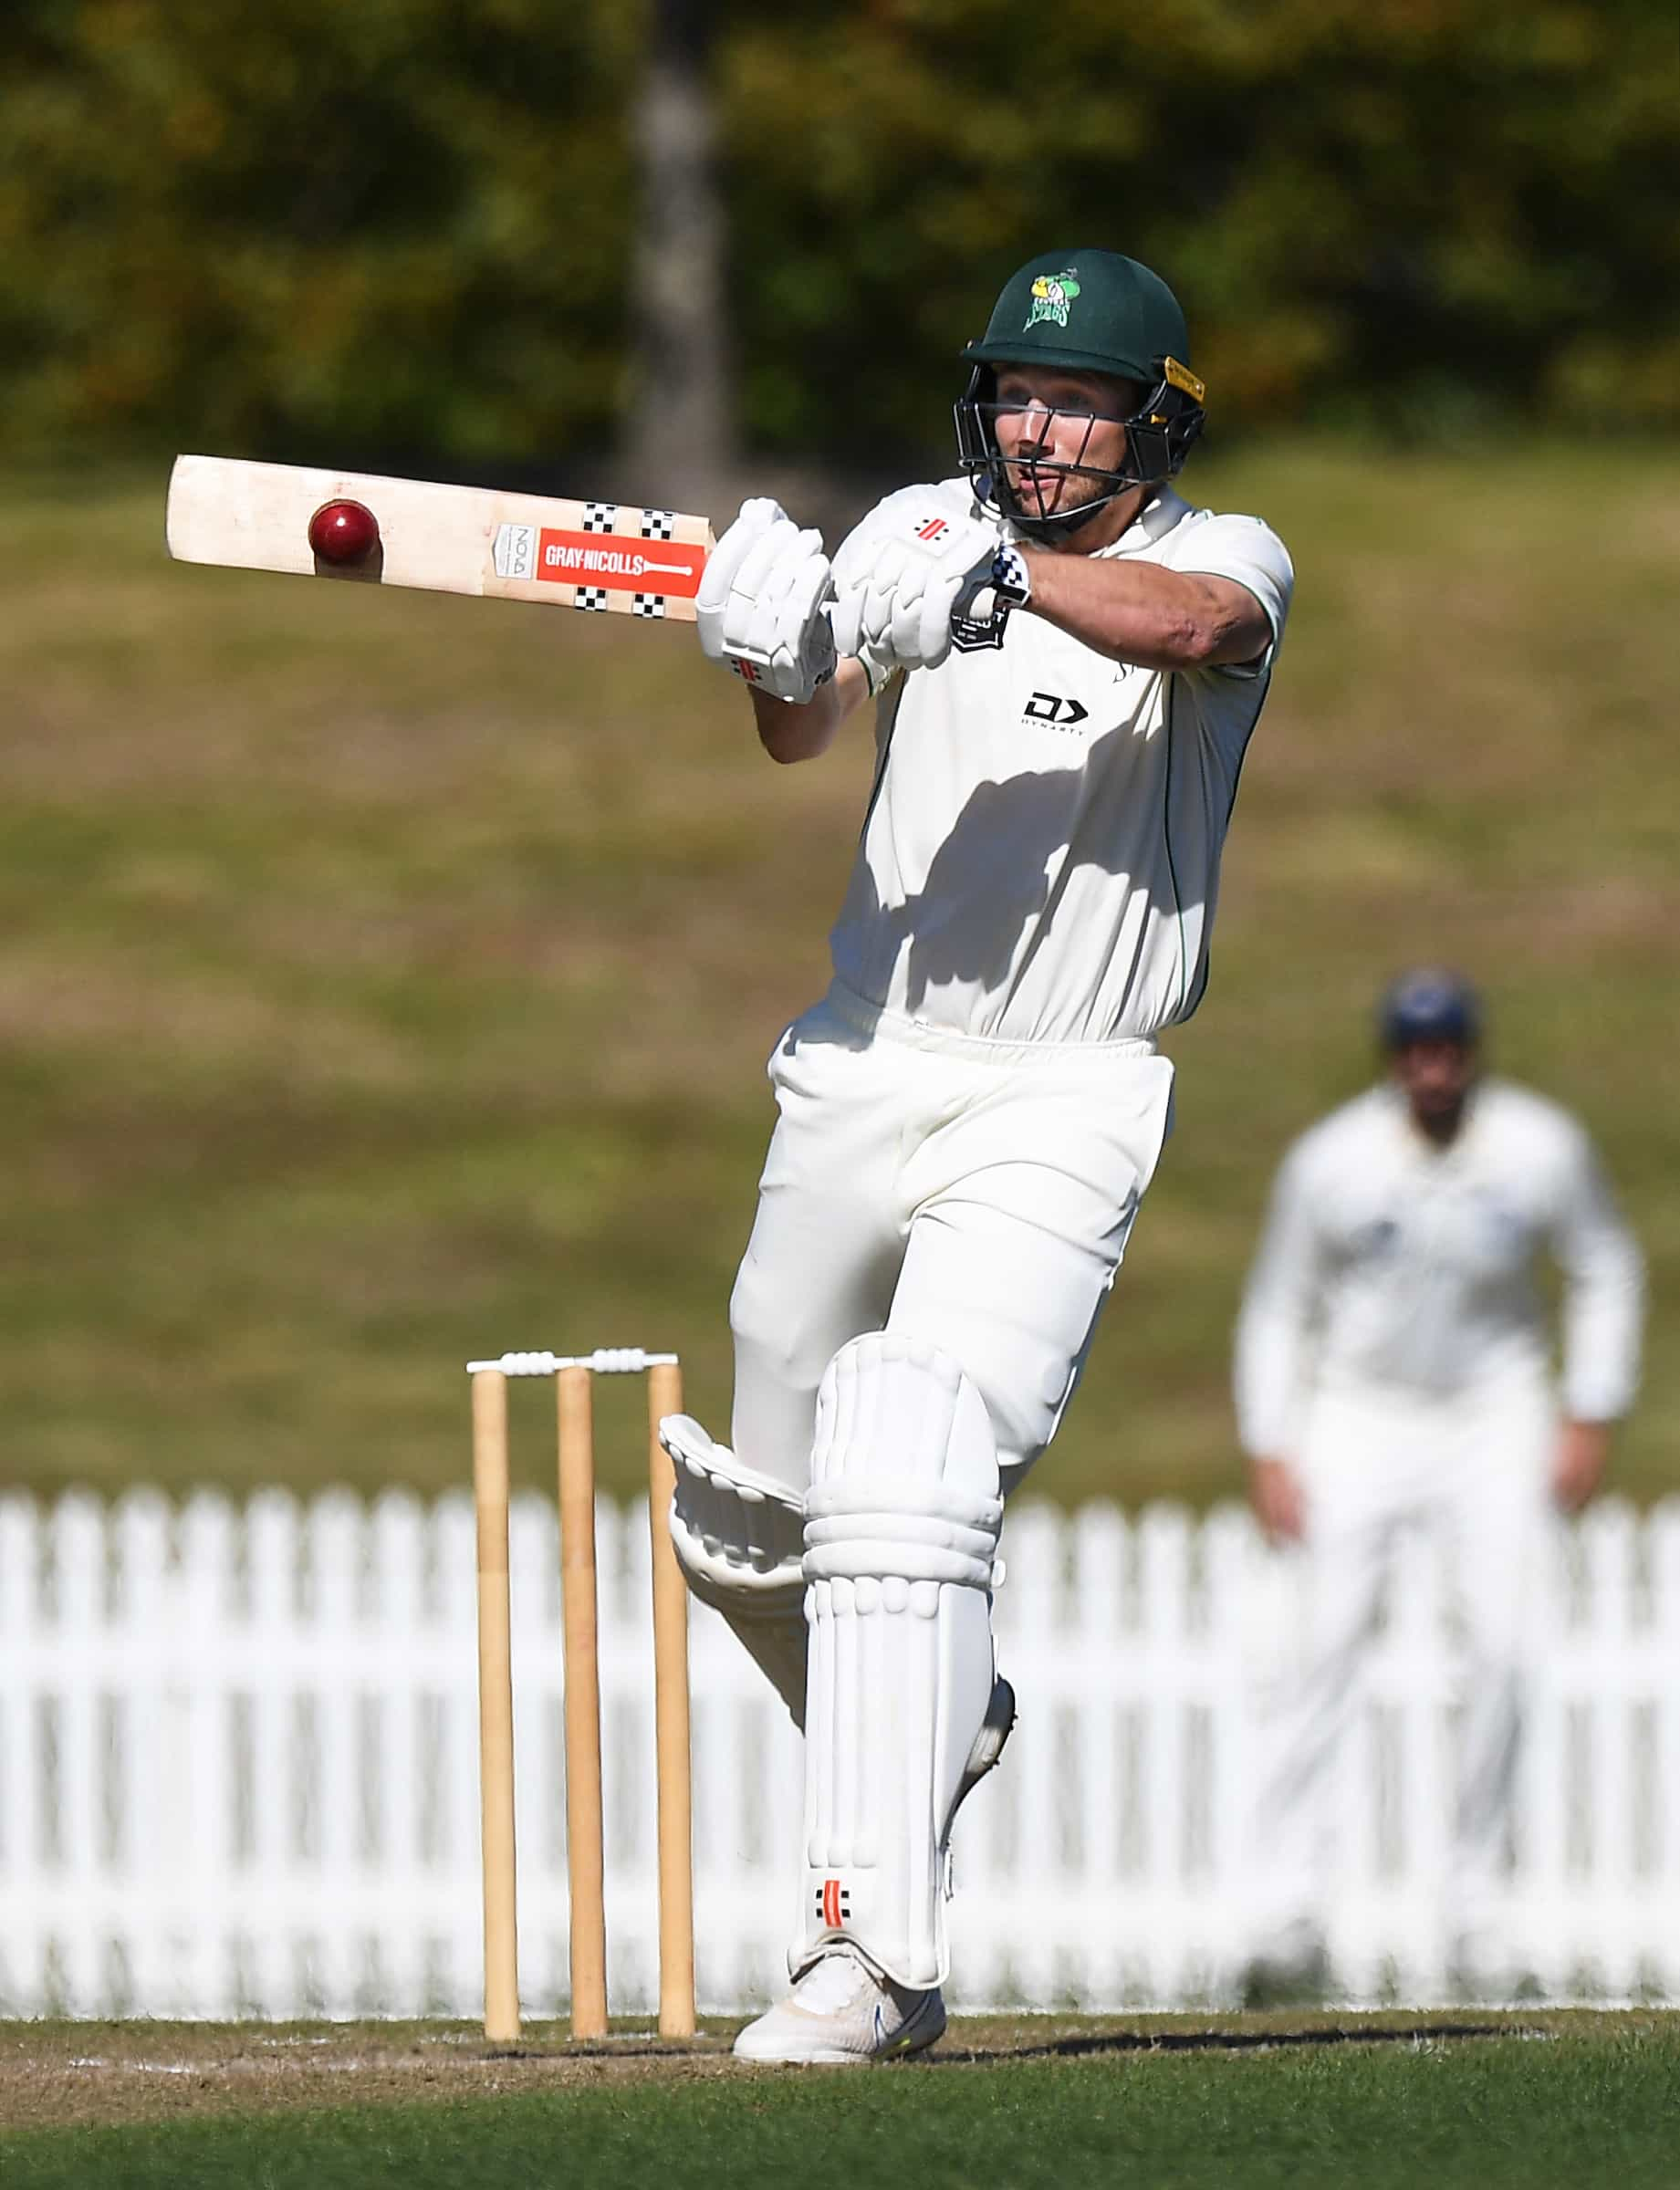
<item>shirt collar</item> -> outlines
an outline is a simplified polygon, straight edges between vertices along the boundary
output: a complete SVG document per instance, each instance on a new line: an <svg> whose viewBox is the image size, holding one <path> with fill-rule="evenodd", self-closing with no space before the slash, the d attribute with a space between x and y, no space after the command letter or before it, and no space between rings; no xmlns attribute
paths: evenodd
<svg viewBox="0 0 1680 2190"><path fill-rule="evenodd" d="M1094 551L1097 558L1123 556L1138 553L1153 545L1177 526L1189 512L1191 506L1170 486L1163 486L1142 508L1125 533L1110 546Z"/></svg>
<svg viewBox="0 0 1680 2190"><path fill-rule="evenodd" d="M1118 540L1092 552L1093 559L1135 554L1156 543L1182 521L1193 506L1169 486L1163 486L1140 512ZM1005 518L1004 534L1012 543L1030 547L1040 545ZM975 514L984 516L988 513L988 506L975 499Z"/></svg>
<svg viewBox="0 0 1680 2190"><path fill-rule="evenodd" d="M1472 1081L1467 1091L1459 1129L1452 1140L1444 1145L1436 1142L1415 1122L1403 1090L1391 1077L1379 1083L1379 1090L1385 1102L1395 1129L1408 1147L1435 1162L1445 1161L1463 1152L1476 1127L1482 1079L1479 1073Z"/></svg>

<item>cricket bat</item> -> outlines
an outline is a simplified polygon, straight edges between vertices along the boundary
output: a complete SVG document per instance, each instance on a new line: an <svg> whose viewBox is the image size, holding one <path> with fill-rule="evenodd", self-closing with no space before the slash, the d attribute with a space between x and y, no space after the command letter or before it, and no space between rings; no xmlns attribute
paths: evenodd
<svg viewBox="0 0 1680 2190"><path fill-rule="evenodd" d="M174 463L168 495L165 535L172 557L189 561L522 600L652 619L694 620L694 597L714 537L707 519L672 511L183 454Z"/></svg>

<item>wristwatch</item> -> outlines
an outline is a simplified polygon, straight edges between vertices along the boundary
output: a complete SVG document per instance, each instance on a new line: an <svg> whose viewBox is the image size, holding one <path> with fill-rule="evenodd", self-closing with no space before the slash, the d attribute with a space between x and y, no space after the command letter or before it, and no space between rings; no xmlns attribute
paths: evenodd
<svg viewBox="0 0 1680 2190"><path fill-rule="evenodd" d="M1006 544L999 547L991 566L990 583L997 604L1019 607L1027 605L1031 598L1031 580L1022 552L1016 546Z"/></svg>

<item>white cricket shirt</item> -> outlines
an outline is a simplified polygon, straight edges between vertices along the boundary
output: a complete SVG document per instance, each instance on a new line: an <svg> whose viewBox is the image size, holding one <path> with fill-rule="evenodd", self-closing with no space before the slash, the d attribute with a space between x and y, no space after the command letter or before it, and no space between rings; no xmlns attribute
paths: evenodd
<svg viewBox="0 0 1680 2190"><path fill-rule="evenodd" d="M1550 1376L1550 1350L1536 1265L1548 1249L1564 1275L1562 1403L1580 1420L1612 1420L1630 1406L1637 1380L1643 1283L1642 1256L1622 1220L1585 1131L1558 1106L1516 1085L1493 1079L1474 1088L1457 1137L1439 1149L1414 1126L1400 1090L1384 1084L1337 1110L1292 1145L1281 1167L1238 1322L1235 1387L1240 1433L1246 1450L1258 1456L1290 1452L1303 1399L1313 1390L1441 1398Z"/></svg>
<svg viewBox="0 0 1680 2190"><path fill-rule="evenodd" d="M1270 624L1273 642L1257 664L1187 673L1143 669L1109 659L1026 610L1010 614L1000 644L952 652L939 667L895 678L878 703L876 782L848 893L830 941L837 980L869 1004L949 1031L1013 1042L1095 1042L1149 1036L1194 1012L1205 989L1220 856L1245 752L1262 709L1294 578L1283 543L1258 519L1201 511L1164 489L1103 557L1231 578L1255 593ZM928 488L929 508L976 514L968 483L956 479Z"/></svg>

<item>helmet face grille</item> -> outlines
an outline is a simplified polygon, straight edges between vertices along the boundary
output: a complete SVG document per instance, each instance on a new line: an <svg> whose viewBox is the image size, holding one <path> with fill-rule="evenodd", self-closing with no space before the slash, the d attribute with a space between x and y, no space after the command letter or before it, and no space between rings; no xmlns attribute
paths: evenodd
<svg viewBox="0 0 1680 2190"><path fill-rule="evenodd" d="M1111 420L1126 427L1125 451L1120 469L1089 467L1080 461L1033 456L1030 463L1004 457L996 431L999 412L1017 413L1020 405L1000 405L996 399L997 370L987 362L975 365L966 391L954 408L960 465L973 482L977 499L990 503L1029 537L1056 540L1080 527L1128 487L1154 484L1177 474L1205 418L1200 402L1166 375L1167 359L1156 361L1157 377L1133 412ZM1022 470L1085 482L1090 490L1049 514L1044 507L1049 481L1021 481ZM1047 406L1046 418L1074 417L1084 422L1081 458L1101 413Z"/></svg>

